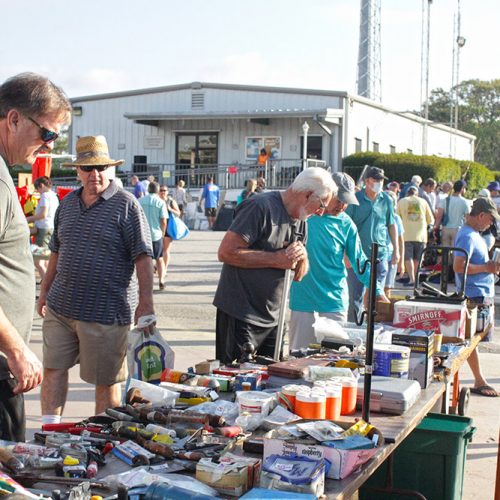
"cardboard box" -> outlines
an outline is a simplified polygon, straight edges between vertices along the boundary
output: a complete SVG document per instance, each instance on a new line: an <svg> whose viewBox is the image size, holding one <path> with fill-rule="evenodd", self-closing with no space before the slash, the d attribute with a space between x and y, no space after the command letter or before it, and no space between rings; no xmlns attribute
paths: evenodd
<svg viewBox="0 0 500 500"><path fill-rule="evenodd" d="M299 439L286 441L280 438L277 430L273 430L264 435L264 448L263 461L271 455L276 454L285 456L302 455L310 458L317 459L323 458L329 461L331 465L326 477L334 479L342 479L348 476L358 468L369 460L378 452L380 447L383 443L383 437L376 429L374 433L378 435L378 442L376 448L365 450L340 450L323 446L319 444L311 444L310 441L303 441ZM351 425L348 424L342 427L347 428Z"/></svg>
<svg viewBox="0 0 500 500"><path fill-rule="evenodd" d="M262 462L261 459L244 456L237 455L230 452L226 452L220 457L219 462L222 463L235 463L247 466L248 474L248 489L258 485L260 480L261 466Z"/></svg>
<svg viewBox="0 0 500 500"><path fill-rule="evenodd" d="M212 462L211 458L203 458L196 464L196 479L212 487L223 495L239 497L249 489L248 482L248 464L221 463L223 464Z"/></svg>
<svg viewBox="0 0 500 500"><path fill-rule="evenodd" d="M477 305L472 307L468 307L467 311L465 331L465 339L469 339L476 334L477 328L477 321L478 309Z"/></svg>
<svg viewBox="0 0 500 500"><path fill-rule="evenodd" d="M465 338L465 328L467 311L466 303L452 304L436 302L424 302L403 300L405 301L399 301L394 304L394 326L405 328L428 330L433 330L443 335L443 341L446 338Z"/></svg>
<svg viewBox="0 0 500 500"><path fill-rule="evenodd" d="M216 359L212 359L214 360L207 360L196 364L195 367L195 373L203 375L207 375L211 374L214 370L219 368L220 366L220 361Z"/></svg>
<svg viewBox="0 0 500 500"><path fill-rule="evenodd" d="M400 329L392 332L392 344L409 347L411 351L410 356L409 371L408 378L419 382L421 388L426 389L431 382L433 375L434 332L433 330Z"/></svg>

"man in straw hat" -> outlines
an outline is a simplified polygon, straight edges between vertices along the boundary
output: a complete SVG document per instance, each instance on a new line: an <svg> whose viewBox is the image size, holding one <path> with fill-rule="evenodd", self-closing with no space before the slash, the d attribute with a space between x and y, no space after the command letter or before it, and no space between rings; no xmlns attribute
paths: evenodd
<svg viewBox="0 0 500 500"><path fill-rule="evenodd" d="M466 276L464 274L466 257L461 253L456 253L452 267L455 273L455 279L458 289L465 278L465 294L471 303L479 306L488 308L489 316L489 322L494 325L495 274L500 273L500 262L490 259L487 245L480 233L490 227L492 223L500 220L500 216L492 199L480 197L474 201L469 215L465 215L465 224L459 229L453 246L466 250L469 256L469 263ZM482 396L499 397L500 393L488 384L481 370L477 347L468 358L468 363L474 377L474 386L470 391ZM489 341L489 333L484 340Z"/></svg>
<svg viewBox="0 0 500 500"><path fill-rule="evenodd" d="M80 363L80 375L83 380L96 386L96 414L120 404L121 393L120 384L126 377L125 361L127 345L127 336L131 323L143 318L154 322L152 247L150 232L144 213L135 197L119 187L109 177L109 167L122 164L124 160L114 160L109 157L107 142L104 136L88 136L79 138L76 145L77 159L68 165L76 166L82 187L66 196L62 201L55 218L53 237L49 246L51 252L46 276L43 281L38 304L38 313L43 316L43 340L44 380L41 393L42 423L56 423L60 421L67 395L69 368ZM137 303L137 281L140 294Z"/></svg>
<svg viewBox="0 0 500 500"><path fill-rule="evenodd" d="M42 380L42 365L35 355L27 346L30 337L35 299L35 281L33 261L29 246L29 229L17 196L8 167L21 164L33 164L38 154L50 152L62 126L70 121L71 106L63 91L46 78L32 73L23 73L8 79L0 87L0 381L0 439L15 441L25 441L24 393L36 387Z"/></svg>

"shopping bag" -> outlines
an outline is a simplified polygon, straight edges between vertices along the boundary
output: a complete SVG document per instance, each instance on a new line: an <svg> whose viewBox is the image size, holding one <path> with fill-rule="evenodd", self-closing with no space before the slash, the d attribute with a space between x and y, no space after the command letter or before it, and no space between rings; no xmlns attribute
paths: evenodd
<svg viewBox="0 0 500 500"><path fill-rule="evenodd" d="M189 230L186 224L182 220L174 214L170 212L169 216L167 229L168 235L174 240L179 240L185 237L189 234Z"/></svg>
<svg viewBox="0 0 500 500"><path fill-rule="evenodd" d="M159 331L155 326L153 334L146 336L143 331L137 328L130 331L128 335L127 358L129 372L129 376L136 379L152 383L159 384L162 372L167 368L173 368L174 364L175 356L174 352L168 344L163 338Z"/></svg>

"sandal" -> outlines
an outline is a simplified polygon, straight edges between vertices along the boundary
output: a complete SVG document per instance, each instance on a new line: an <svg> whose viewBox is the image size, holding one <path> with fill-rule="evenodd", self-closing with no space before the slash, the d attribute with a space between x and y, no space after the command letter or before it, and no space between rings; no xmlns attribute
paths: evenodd
<svg viewBox="0 0 500 500"><path fill-rule="evenodd" d="M160 282L159 284L159 288L160 290L164 290L165 288L165 284Z"/></svg>
<svg viewBox="0 0 500 500"><path fill-rule="evenodd" d="M473 387L470 389L471 393L476 394L483 396L490 397L499 397L500 393L493 388L492 386L488 385L482 385L484 386L477 387Z"/></svg>

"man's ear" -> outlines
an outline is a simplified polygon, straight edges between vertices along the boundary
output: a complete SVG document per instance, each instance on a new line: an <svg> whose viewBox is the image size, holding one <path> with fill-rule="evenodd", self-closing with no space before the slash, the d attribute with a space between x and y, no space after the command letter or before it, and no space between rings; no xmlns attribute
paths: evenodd
<svg viewBox="0 0 500 500"><path fill-rule="evenodd" d="M12 109L8 111L6 119L7 119L7 125L10 131L14 132L17 131L19 119L20 119L20 113L16 109Z"/></svg>

